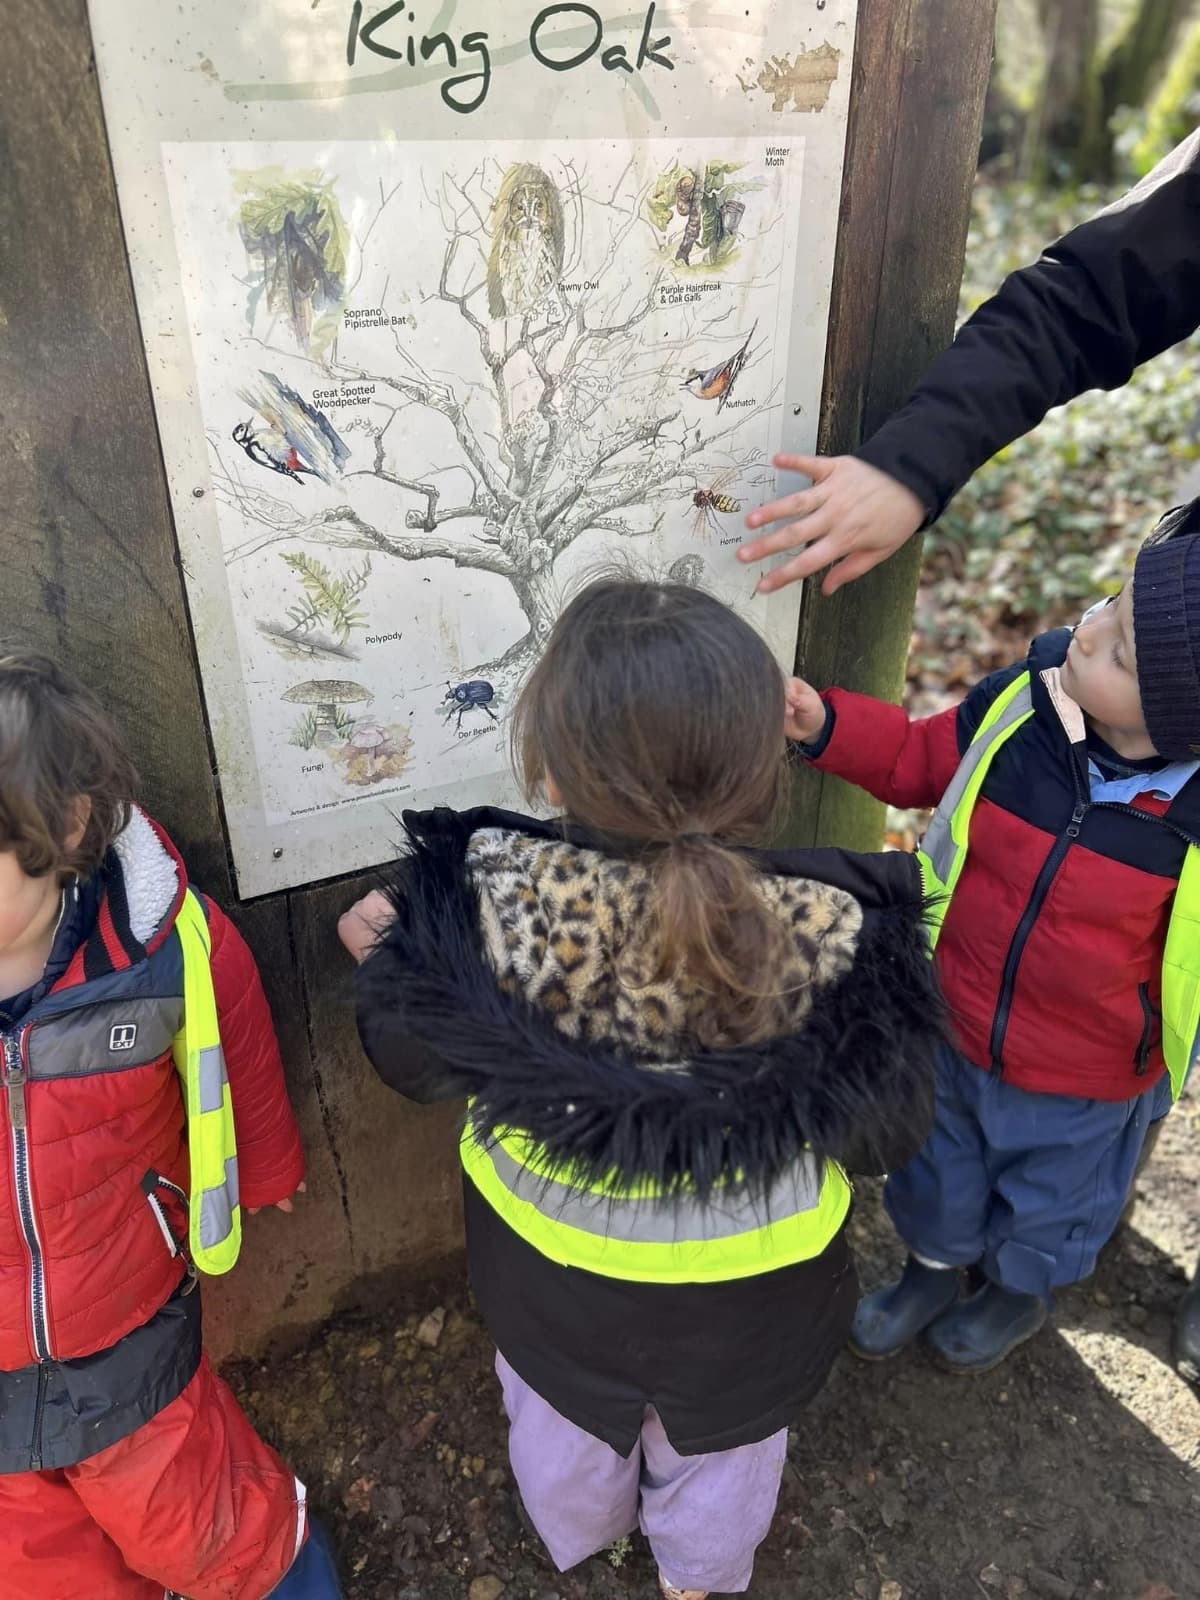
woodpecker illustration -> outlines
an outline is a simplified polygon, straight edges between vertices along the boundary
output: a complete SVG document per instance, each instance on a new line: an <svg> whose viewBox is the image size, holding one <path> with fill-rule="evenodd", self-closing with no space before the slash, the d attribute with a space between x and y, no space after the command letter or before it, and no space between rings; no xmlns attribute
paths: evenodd
<svg viewBox="0 0 1200 1600"><path fill-rule="evenodd" d="M703 400L716 400L718 411L722 410L732 395L737 379L747 362L751 343L757 326L757 321L741 347L732 355L724 361L707 369L693 369L680 386L687 389L697 398Z"/></svg>
<svg viewBox="0 0 1200 1600"><path fill-rule="evenodd" d="M231 435L252 463L279 473L300 484L308 474L328 483L340 472L350 452L327 418L275 375L264 371L258 389L242 391L241 396L254 410L257 417L237 424Z"/></svg>

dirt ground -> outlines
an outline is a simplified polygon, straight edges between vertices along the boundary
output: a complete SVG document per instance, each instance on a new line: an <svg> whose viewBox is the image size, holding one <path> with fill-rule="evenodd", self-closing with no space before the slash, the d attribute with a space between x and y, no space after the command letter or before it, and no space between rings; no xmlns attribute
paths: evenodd
<svg viewBox="0 0 1200 1600"><path fill-rule="evenodd" d="M1200 1595L1200 1399L1168 1367L1171 1308L1200 1250L1200 1097L1177 1108L1143 1179L1133 1220L1112 1243L1094 1280L1061 1295L1051 1326L995 1373L975 1379L944 1374L920 1348L885 1366L867 1367L844 1355L823 1395L797 1423L775 1528L761 1552L752 1594L763 1600L1079 1600L1196 1600ZM229 1372L251 1413L303 1476L339 1547L349 1600L616 1600L655 1594L652 1564L642 1541L560 1576L518 1520L505 1453L505 1432L489 1346L456 1269L441 1280L409 1288L386 1315L336 1319L289 1355ZM861 1191L854 1227L865 1285L883 1280L900 1258L873 1185Z"/></svg>

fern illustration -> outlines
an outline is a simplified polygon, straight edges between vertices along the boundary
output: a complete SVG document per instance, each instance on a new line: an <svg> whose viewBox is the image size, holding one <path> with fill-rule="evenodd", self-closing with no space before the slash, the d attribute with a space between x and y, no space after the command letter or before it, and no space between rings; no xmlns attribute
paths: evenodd
<svg viewBox="0 0 1200 1600"><path fill-rule="evenodd" d="M316 626L323 618L322 607L308 595L304 599L288 607L287 614L292 624L293 630L300 633L306 633Z"/></svg>
<svg viewBox="0 0 1200 1600"><path fill-rule="evenodd" d="M339 577L320 561L305 553L283 554L282 559L299 579L304 591L304 598L287 609L296 633L306 633L322 623L329 627L344 646L353 630L365 624L365 614L356 603L366 587L371 569L369 556L358 567Z"/></svg>

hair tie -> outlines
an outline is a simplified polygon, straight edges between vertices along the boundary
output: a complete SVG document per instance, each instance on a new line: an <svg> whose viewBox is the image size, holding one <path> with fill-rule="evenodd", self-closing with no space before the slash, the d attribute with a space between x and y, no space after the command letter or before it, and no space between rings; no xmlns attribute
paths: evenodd
<svg viewBox="0 0 1200 1600"><path fill-rule="evenodd" d="M679 844L690 846L707 845L711 840L711 835L700 832L686 832L678 835L675 842Z"/></svg>

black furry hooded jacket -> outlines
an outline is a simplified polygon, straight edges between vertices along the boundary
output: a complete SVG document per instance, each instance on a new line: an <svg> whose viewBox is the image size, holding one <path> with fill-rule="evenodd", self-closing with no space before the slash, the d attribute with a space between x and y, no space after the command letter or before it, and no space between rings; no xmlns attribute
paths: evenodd
<svg viewBox="0 0 1200 1600"><path fill-rule="evenodd" d="M944 1032L943 1009L926 945L920 875L913 857L839 851L752 852L765 900L792 929L793 963L777 1036L755 1044L699 1049L687 1044L687 998L674 983L647 981L646 904L651 875L636 857L578 827L491 810L439 811L404 816L409 845L389 889L396 917L358 972L358 1022L364 1048L385 1083L418 1102L471 1096L476 1131L525 1130L561 1168L707 1193L718 1182L765 1188L806 1151L858 1173L880 1174L915 1154L932 1123L934 1051ZM557 1264L517 1235L466 1180L467 1232L472 1286L496 1343L516 1372L562 1414L625 1455L634 1447L646 1406L655 1406L676 1449L686 1454L725 1449L767 1438L819 1389L848 1331L858 1290L843 1232L815 1259L739 1281L703 1284L632 1283Z"/></svg>

